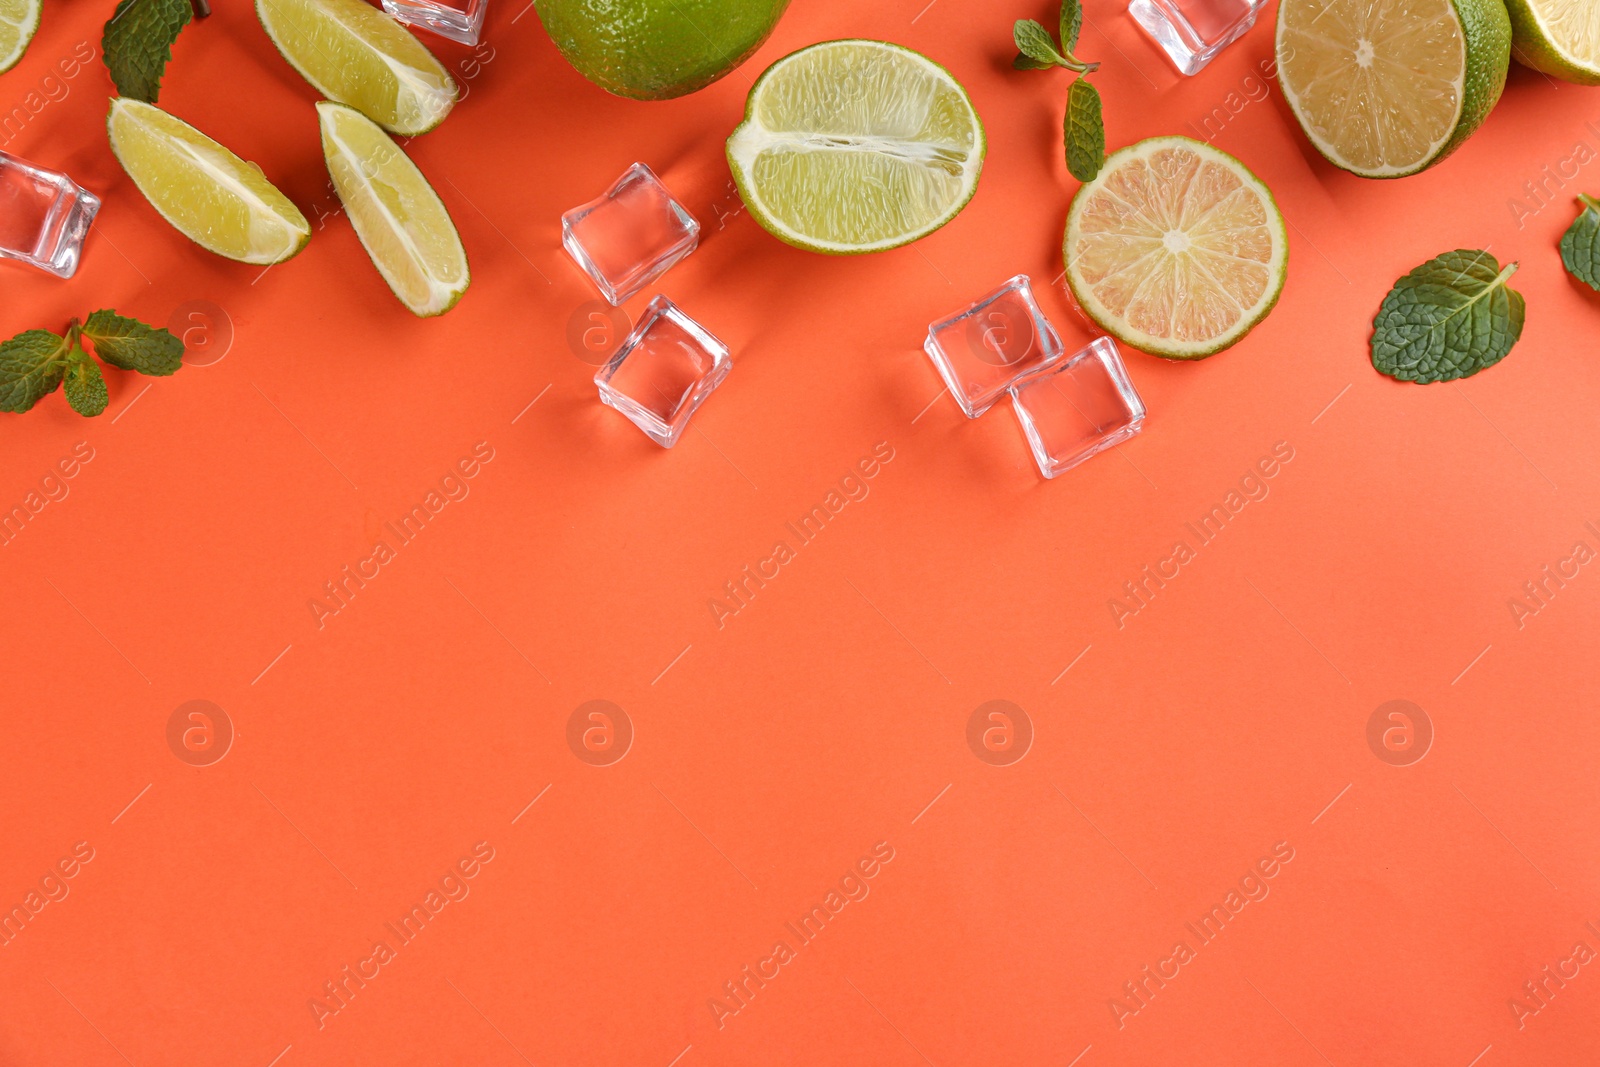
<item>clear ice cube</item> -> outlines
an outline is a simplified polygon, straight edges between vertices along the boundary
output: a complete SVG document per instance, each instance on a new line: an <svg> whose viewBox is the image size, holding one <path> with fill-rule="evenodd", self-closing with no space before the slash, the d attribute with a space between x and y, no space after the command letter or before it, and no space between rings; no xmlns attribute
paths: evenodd
<svg viewBox="0 0 1600 1067"><path fill-rule="evenodd" d="M382 0L382 6L390 15L404 23L428 30L436 34L469 46L476 45L479 41L488 0Z"/></svg>
<svg viewBox="0 0 1600 1067"><path fill-rule="evenodd" d="M1028 377L1009 388L1014 410L1043 477L1051 479L1104 450L1130 438L1140 431L1147 410L1129 377L1115 343L1108 337L1099 337L1055 367Z"/></svg>
<svg viewBox="0 0 1600 1067"><path fill-rule="evenodd" d="M1163 50L1180 73L1192 76L1207 65L1226 47L1244 35L1254 25L1257 15L1266 0L1131 0L1129 13Z"/></svg>
<svg viewBox="0 0 1600 1067"><path fill-rule="evenodd" d="M1003 396L1009 387L1023 377L1055 364L1065 353L1060 338L1037 305L1027 274L1018 274L983 299L952 316L930 326L924 349L967 417L976 418Z"/></svg>
<svg viewBox="0 0 1600 1067"><path fill-rule="evenodd" d="M562 215L563 246L613 306L619 305L655 280L696 248L700 226L693 216L679 203L646 165L637 162L602 196Z"/></svg>
<svg viewBox="0 0 1600 1067"><path fill-rule="evenodd" d="M670 448L676 443L696 410L732 369L729 348L660 294L651 301L639 321L611 360L594 376L602 402L621 412L658 444Z"/></svg>
<svg viewBox="0 0 1600 1067"><path fill-rule="evenodd" d="M62 174L42 168L0 151L0 257L15 259L63 278L70 278L77 270L84 241L101 201Z"/></svg>

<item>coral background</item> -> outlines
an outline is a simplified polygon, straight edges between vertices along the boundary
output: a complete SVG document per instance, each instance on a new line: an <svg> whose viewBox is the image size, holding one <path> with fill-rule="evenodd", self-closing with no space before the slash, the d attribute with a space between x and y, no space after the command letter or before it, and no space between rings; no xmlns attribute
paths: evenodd
<svg viewBox="0 0 1600 1067"><path fill-rule="evenodd" d="M1091 337L1060 288L1060 235L1072 190L1059 147L1066 74L1011 72L1010 21L1055 14L1042 3L800 0L752 62L699 95L652 105L608 97L561 61L524 0L493 0L483 49L426 38L469 88L446 125L408 146L461 226L474 286L448 317L418 322L392 300L327 191L310 88L278 57L243 0L229 0L179 40L160 103L260 165L320 226L303 255L267 272L210 257L164 225L120 171L102 133L109 79L95 59L2 147L72 174L106 202L71 282L5 266L4 337L107 306L190 332L192 365L160 381L111 371L109 412L83 421L57 396L0 423L0 508L55 494L0 550L6 660L0 909L61 891L0 948L0 1064L61 1064L764 1064L1406 1064L1546 1067L1590 1063L1600 1039L1600 972L1575 945L1600 948L1595 642L1600 571L1570 560L1600 524L1600 299L1565 276L1555 248L1580 188L1599 190L1600 94L1517 68L1485 129L1435 170L1400 182L1363 182L1321 161L1266 78L1274 13L1197 78L1179 78L1118 3L1091 0L1080 53L1098 60L1111 146L1162 133L1205 135L1272 186L1290 224L1291 274L1276 312L1238 347L1195 366L1126 354L1151 413L1142 436L1046 484L1007 409L965 420L919 349L927 325L1023 271L1071 347ZM980 192L958 220L916 246L862 259L824 259L779 244L738 209L721 150L761 69L793 48L847 35L892 39L937 58L969 87L991 140ZM594 196L635 160L648 162L704 223L703 245L658 286L733 348L734 370L675 449L663 451L597 400L591 374L616 324L593 319L596 293L559 249L559 213ZM1366 357L1371 317L1396 276L1455 246L1520 261L1528 328L1506 361L1463 383L1418 387L1376 375ZM98 38L111 3L52 0L30 54L0 81L2 116ZM892 455L818 536L719 628L711 603L877 449ZM460 492L335 614L307 606L441 484ZM1368 739L1369 719L1392 699L1420 707L1432 745L1409 766ZM221 761L191 766L172 717L194 699L220 707L234 734ZM1010 701L1022 760L999 766L968 746L969 720L993 700ZM569 719L597 699L632 747L603 767L569 744ZM1277 450L1292 455L1208 545L1187 530ZM1135 612L1108 606L1180 541L1196 555ZM855 896L806 944L786 926L845 889ZM1233 891L1240 910L1212 942L1188 928ZM409 943L388 928L433 893L441 908ZM773 976L734 1013L725 988L747 966Z"/></svg>

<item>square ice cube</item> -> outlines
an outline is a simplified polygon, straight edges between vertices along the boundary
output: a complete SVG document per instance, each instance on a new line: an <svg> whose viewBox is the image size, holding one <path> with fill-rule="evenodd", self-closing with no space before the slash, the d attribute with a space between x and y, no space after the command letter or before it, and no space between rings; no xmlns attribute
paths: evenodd
<svg viewBox="0 0 1600 1067"><path fill-rule="evenodd" d="M469 46L475 45L479 42L487 0L382 0L382 7L393 17L407 24L419 27Z"/></svg>
<svg viewBox="0 0 1600 1067"><path fill-rule="evenodd" d="M1147 410L1129 378L1115 343L1103 335L1052 369L1032 375L1009 388L1014 409L1041 472L1048 480L1102 451L1139 433Z"/></svg>
<svg viewBox="0 0 1600 1067"><path fill-rule="evenodd" d="M0 257L15 259L66 279L77 271L82 244L101 203L99 199L62 174L42 168L0 151Z"/></svg>
<svg viewBox="0 0 1600 1067"><path fill-rule="evenodd" d="M1027 275L1019 274L978 302L947 319L931 324L924 348L959 405L969 418L976 418L1002 397L1008 388L1022 377L1051 366L1063 356L1063 343L1036 303Z"/></svg>
<svg viewBox="0 0 1600 1067"><path fill-rule="evenodd" d="M1139 24L1160 46L1180 73L1192 76L1214 59L1225 47L1244 35L1254 24L1258 13L1266 0L1132 0L1128 11Z"/></svg>
<svg viewBox="0 0 1600 1067"><path fill-rule="evenodd" d="M668 449L676 443L694 412L731 371L729 348L683 312L665 296L657 294L614 356L595 376L602 402L624 414L654 441Z"/></svg>
<svg viewBox="0 0 1600 1067"><path fill-rule="evenodd" d="M696 249L700 226L694 217L675 199L648 166L637 162L602 196L562 215L563 247L594 282L613 306L620 305Z"/></svg>

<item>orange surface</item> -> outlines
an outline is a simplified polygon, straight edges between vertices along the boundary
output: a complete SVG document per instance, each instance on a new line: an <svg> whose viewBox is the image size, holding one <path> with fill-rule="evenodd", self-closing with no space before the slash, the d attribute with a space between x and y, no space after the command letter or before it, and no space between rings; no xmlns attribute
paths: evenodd
<svg viewBox="0 0 1600 1067"><path fill-rule="evenodd" d="M1112 142L1205 129L1275 189L1291 226L1291 275L1278 310L1239 347L1196 366L1127 356L1151 414L1142 436L1046 484L1008 410L964 420L919 349L926 325L1023 270L1070 344L1089 337L1054 280L1070 191L1058 145L1066 76L1010 72L1009 22L1045 5L799 2L752 63L698 96L653 106L608 97L566 67L520 0L496 0L481 56L429 38L454 69L477 71L459 111L410 149L457 219L474 266L474 288L447 318L416 322L385 291L327 193L310 88L277 56L240 0L182 37L161 103L262 166L322 227L299 259L265 273L208 256L164 226L115 165L100 127L110 81L92 62L3 147L70 172L106 198L81 274L69 283L6 267L5 335L109 306L162 323L189 301L212 301L232 323L172 379L112 373L108 414L83 421L57 396L1 423L0 503L42 505L3 549L7 675L0 904L40 908L0 950L0 1064L680 1064L1270 1064L1584 1065L1600 1040L1600 892L1594 660L1600 573L1572 558L1600 551L1599 300L1564 276L1555 248L1579 188L1600 189L1600 94L1517 69L1487 128L1440 168L1398 183L1362 182L1322 163L1261 79L1273 15L1198 78L1180 79L1117 4L1092 5L1081 51L1099 60ZM890 38L936 57L969 86L992 140L980 191L960 219L915 247L848 261L781 246L738 210L720 148L757 73L791 48L844 35ZM705 223L705 241L659 287L732 346L735 370L670 453L598 403L583 337L597 295L558 248L560 211L592 198L634 160L650 162ZM1520 261L1528 329L1507 361L1462 384L1403 386L1370 369L1368 325L1392 279L1436 253L1465 245ZM52 3L28 57L0 80L0 107L19 105L74 48L95 49L109 3ZM1368 745L1368 719L1392 699L1420 706L1434 735L1421 762L1391 766ZM223 708L234 737L220 762L192 767L169 744L169 719L195 699ZM597 767L569 749L568 719L590 700L613 702L623 759ZM1001 767L969 750L969 718L1006 700L1026 757ZM383 540L392 556L335 613L308 606ZM1123 591L1182 542L1194 556L1139 607ZM1203 546L1186 527L1238 489L1243 508ZM838 489L839 513L807 544L785 528ZM443 508L405 544L386 527L437 491ZM738 580L754 593L719 626L711 602ZM761 586L746 579L783 539L794 556ZM1210 941L1187 926L1230 902L1239 909ZM830 902L841 907L809 941L789 927ZM440 908L408 942L391 927L430 902ZM1536 579L1554 593L1518 613L1509 606Z"/></svg>

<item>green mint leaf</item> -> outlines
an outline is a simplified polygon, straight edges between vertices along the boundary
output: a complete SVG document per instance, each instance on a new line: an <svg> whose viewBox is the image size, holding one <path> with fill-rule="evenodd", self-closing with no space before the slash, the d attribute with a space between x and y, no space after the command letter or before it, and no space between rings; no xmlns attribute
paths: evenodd
<svg viewBox="0 0 1600 1067"><path fill-rule="evenodd" d="M1053 60L1048 61L1035 59L1025 53L1019 52L1012 61L1013 68L1017 70L1033 70L1046 69L1059 65Z"/></svg>
<svg viewBox="0 0 1600 1067"><path fill-rule="evenodd" d="M111 19L105 25L102 44L103 58L120 95L151 103L157 102L165 66L171 58L171 47L193 16L191 0L120 0Z"/></svg>
<svg viewBox="0 0 1600 1067"><path fill-rule="evenodd" d="M1496 258L1481 250L1454 250L1428 261L1398 280L1384 300L1375 320L1370 352L1375 369L1398 380L1428 384L1471 376L1505 357L1522 334L1525 316L1524 298L1505 283L1518 266L1514 262L1502 270Z"/></svg>
<svg viewBox="0 0 1600 1067"><path fill-rule="evenodd" d="M1017 20L1014 25L1014 43L1021 53L1039 64L1041 69L1048 66L1065 65L1066 61L1056 50L1055 43L1046 29L1035 20Z"/></svg>
<svg viewBox="0 0 1600 1067"><path fill-rule="evenodd" d="M1083 22L1083 11L1080 0L1062 0L1060 15L1060 35L1063 52L1070 54L1076 50Z"/></svg>
<svg viewBox="0 0 1600 1067"><path fill-rule="evenodd" d="M81 415L91 417L101 414L108 404L108 390L98 364L78 345L73 345L67 355L64 385L65 396L71 407Z"/></svg>
<svg viewBox="0 0 1600 1067"><path fill-rule="evenodd" d="M1067 166L1072 175L1081 182L1089 182L1097 176L1105 161L1105 134L1102 115L1102 105L1099 93L1089 82L1080 77L1074 81L1070 89L1064 125L1064 136Z"/></svg>
<svg viewBox="0 0 1600 1067"><path fill-rule="evenodd" d="M30 330L0 344L0 411L24 412L32 408L37 401L55 391L61 383L65 367L66 339L45 330Z"/></svg>
<svg viewBox="0 0 1600 1067"><path fill-rule="evenodd" d="M1573 275L1594 289L1600 290L1600 201L1581 193L1579 199L1583 206L1577 218L1561 238L1559 247L1564 267Z"/></svg>
<svg viewBox="0 0 1600 1067"><path fill-rule="evenodd" d="M92 341L97 355L105 362L116 367L154 376L171 375L179 369L185 349L183 342L165 329L153 328L135 319L121 316L110 310L99 310L90 315L81 332Z"/></svg>

